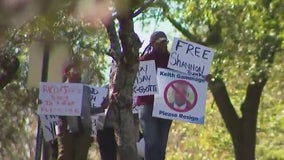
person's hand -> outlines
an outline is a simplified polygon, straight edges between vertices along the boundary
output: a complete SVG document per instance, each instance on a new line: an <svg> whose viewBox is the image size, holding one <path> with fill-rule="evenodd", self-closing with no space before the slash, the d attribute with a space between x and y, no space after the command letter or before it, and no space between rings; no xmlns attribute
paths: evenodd
<svg viewBox="0 0 284 160"><path fill-rule="evenodd" d="M207 81L209 83L211 80L212 76L213 75L209 74L205 76L205 81Z"/></svg>
<svg viewBox="0 0 284 160"><path fill-rule="evenodd" d="M41 101L38 97L36 100L36 103L37 105L42 104L42 99Z"/></svg>
<svg viewBox="0 0 284 160"><path fill-rule="evenodd" d="M108 107L109 103L107 96L106 98L104 98L101 104L101 107L105 109Z"/></svg>

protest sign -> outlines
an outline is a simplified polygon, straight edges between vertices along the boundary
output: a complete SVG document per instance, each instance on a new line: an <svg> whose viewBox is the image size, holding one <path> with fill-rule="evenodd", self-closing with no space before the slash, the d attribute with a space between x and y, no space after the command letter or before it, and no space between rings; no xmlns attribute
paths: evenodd
<svg viewBox="0 0 284 160"><path fill-rule="evenodd" d="M133 101L132 105L133 103L132 109L132 113L135 114L139 114L139 112L143 106L144 105L138 105L137 103L138 97L137 96L133 96Z"/></svg>
<svg viewBox="0 0 284 160"><path fill-rule="evenodd" d="M151 60L147 61L141 61L139 66L139 70L138 70L136 79L134 83L133 91L133 95L135 96L139 96L152 95L158 92L157 87L156 69L154 60Z"/></svg>
<svg viewBox="0 0 284 160"><path fill-rule="evenodd" d="M102 113L99 113L91 116L92 125L92 129L91 136L96 137L97 133L97 130L103 130L105 120L106 114L106 112Z"/></svg>
<svg viewBox="0 0 284 160"><path fill-rule="evenodd" d="M104 97L105 99L108 93L108 88L104 87L98 87L89 85L91 94L91 107L93 108L97 108L101 107L102 101L103 103Z"/></svg>
<svg viewBox="0 0 284 160"><path fill-rule="evenodd" d="M98 108L102 107L101 105L103 101L107 96L108 92L108 88L106 87L98 87L89 85L90 90L91 106L93 108ZM97 135L97 131L98 129L102 129L104 122L105 117L105 113L104 112L102 113L98 113L91 116L92 126L92 131L91 136L95 137Z"/></svg>
<svg viewBox="0 0 284 160"><path fill-rule="evenodd" d="M83 91L83 84L77 83L58 83L42 82L40 83L39 94L39 99L43 102L39 104L38 110L38 114L56 115L69 116L80 116L81 114L82 103Z"/></svg>
<svg viewBox="0 0 284 160"><path fill-rule="evenodd" d="M200 80L205 78L209 73L214 54L213 50L205 46L203 46L199 44L187 41L184 41L180 39L176 38L174 38L172 46L170 53L170 56L168 64L168 68L176 70L187 74L188 76L195 77L196 80Z"/></svg>
<svg viewBox="0 0 284 160"><path fill-rule="evenodd" d="M50 141L56 138L55 127L57 125L59 125L60 121L58 116L52 115L41 115L43 114L39 115L41 123L42 128L43 130L43 134L45 141Z"/></svg>
<svg viewBox="0 0 284 160"><path fill-rule="evenodd" d="M91 116L92 126L91 136L96 137L97 133L97 128L96 130L97 122L97 116L93 115Z"/></svg>
<svg viewBox="0 0 284 160"><path fill-rule="evenodd" d="M204 117L206 98L207 85L208 85L206 81L199 82L192 79L189 75L176 71L162 68L158 68L157 75L158 85L159 89L159 93L155 95L153 114L153 116L166 119L178 120L192 123L203 124L204 122Z"/></svg>

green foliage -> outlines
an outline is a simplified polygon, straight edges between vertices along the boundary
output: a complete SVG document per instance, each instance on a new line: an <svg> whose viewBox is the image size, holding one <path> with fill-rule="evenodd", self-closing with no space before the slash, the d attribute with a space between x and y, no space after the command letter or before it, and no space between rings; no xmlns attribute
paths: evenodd
<svg viewBox="0 0 284 160"><path fill-rule="evenodd" d="M256 155L258 159L283 159L280 149L284 144L279 141L283 140L283 136L274 137L283 133L283 107L283 95L283 68L283 61L284 27L283 23L284 17L284 4L282 0L262 1L239 1L235 0L217 1L208 0L206 1L197 1L191 0L187 1L175 0L162 2L169 7L160 6L164 12L158 16L166 17L181 33L181 38L200 43L208 46L214 48L215 52L211 73L214 75L213 79L222 79L225 83L230 96L230 99L241 118L241 112L238 108L242 104L246 94L246 88L248 84L252 83L256 80L261 81L264 77L269 79L264 91L259 112L257 147ZM179 123L173 125L173 130L170 137L174 139L173 146L169 142L168 159L233 159L233 148L226 132L218 132L213 129L215 125L226 128L224 126L210 121L206 121L207 125L206 130L209 136L204 136L203 130L199 127L197 136L195 135L196 129L194 125L190 129ZM213 117L221 121L220 117L214 109ZM194 155L190 153L193 149L198 148ZM207 107L206 119L210 118ZM188 143L189 148L185 147L184 142ZM228 137L225 141L219 137ZM226 146L229 151L225 150L222 146ZM212 150L208 150L209 146L213 146ZM213 137L218 137L216 142ZM189 131L194 134L187 134ZM222 154L223 149L226 154ZM262 120L262 125L259 125Z"/></svg>
<svg viewBox="0 0 284 160"><path fill-rule="evenodd" d="M235 67L245 75L251 75L262 72L262 70L269 68L270 58L271 53L282 48L279 42L283 42L283 13L284 3L278 0L270 1L268 9L259 1L214 1L182 1L174 0L169 2L168 1L168 6L172 6L169 11L164 14L169 17L175 19L181 27L196 37L189 36L184 33L185 39L194 40L198 42L203 43L214 48L217 53L214 58L214 62L212 71L217 74L223 74L224 78L231 77L230 71L233 66L229 66L233 61L236 65ZM270 46L270 50L263 51L267 45ZM221 43L217 43L220 39L221 35Z"/></svg>
<svg viewBox="0 0 284 160"><path fill-rule="evenodd" d="M1 117L0 125L1 129L0 142L0 159L20 159L25 160L31 158L33 155L34 147L34 143L35 133L34 135L35 116L34 112L35 106L34 101L35 103L35 91L26 89L19 87L19 85L15 83L10 83L5 89L0 92L0 100L1 104L0 109L0 119Z"/></svg>
<svg viewBox="0 0 284 160"><path fill-rule="evenodd" d="M59 11L54 16L51 22L50 17L39 16L34 19L30 22L28 22L19 29L11 29L10 32L11 35L7 45L2 49L6 54L13 55L18 55L19 58L22 59L20 77L24 85L27 77L28 69L28 63L29 49L31 42L35 39L55 40L62 40L70 43L70 45L72 48L72 54L85 60L85 67L88 72L88 77L86 83L100 84L105 83L105 72L107 68L107 61L105 53L107 52L107 36L102 27L94 28L90 25L66 15L64 11Z"/></svg>
<svg viewBox="0 0 284 160"><path fill-rule="evenodd" d="M85 83L96 85L105 83L105 73L107 66L106 59L107 37L102 27L94 28L87 24L73 18L67 15L66 12L60 11L52 13L52 17L50 17L48 13L35 17L33 20L28 22L21 27L16 29L12 28L8 28L7 34L10 38L0 51L8 55L16 55L19 59L21 63L18 73L14 81L5 87L0 93L0 99L1 103L0 110L0 116L1 120L0 124L1 128L0 145L0 159L7 160L14 159L25 160L34 158L35 146L35 133L37 125L37 117L35 111L37 107L35 104L35 100L38 94L36 90L24 88L26 82L28 70L28 60L30 44L36 38L48 40L63 40L69 42L72 48L72 54L81 58L84 59L84 69L88 76L89 77L85 77Z"/></svg>
<svg viewBox="0 0 284 160"><path fill-rule="evenodd" d="M166 19L162 15L174 18L184 28L197 37L182 37L190 40L194 39L201 43L208 44L216 50L212 70L216 78L221 78L225 81L233 104L239 107L243 100L247 85L251 80L251 76L263 71L268 72L269 80L263 92L258 118L257 135L256 158L260 160L283 159L284 123L283 97L284 85L283 60L284 36L284 5L282 0L262 1L238 1L234 0L218 1L195 1L173 0L165 2L158 0L153 6L163 6L158 11L153 8L136 20L139 21L154 17L156 22ZM7 53L17 55L22 63L17 79L0 92L0 119L1 134L0 139L0 159L28 159L33 156L36 125L35 111L36 107L34 103L37 93L33 90L29 90L22 87L27 74L27 59L29 46L34 37L68 40L72 46L73 54L90 60L86 64L87 82L94 84L103 83L103 77L105 66L105 56L107 41L105 31L101 28L94 29L87 24L69 17L62 11L58 11L50 17L43 15L26 24L21 28L17 30L10 28L7 33L12 35L4 49ZM221 117L209 96L206 108L205 122L204 126L179 122L174 122L170 133L167 151L167 160L198 160L233 159L234 155L232 143ZM277 51L272 64L269 52ZM214 43L214 37L218 38L221 34L221 43ZM150 25L150 21L145 20L145 26ZM260 52L268 49L267 52ZM47 31L49 36L46 36Z"/></svg>
<svg viewBox="0 0 284 160"><path fill-rule="evenodd" d="M208 160L223 159L233 160L234 156L233 147L230 136L226 130L220 114L217 110L216 106L212 103L212 99L208 93L209 97L207 101L204 126L180 122L174 122L172 126L167 149L167 160L197 160L204 159ZM284 103L284 72L282 68L283 54L278 54L275 59L274 65L270 74L270 79L263 92L263 96L261 101L259 113L258 117L257 132L256 159L263 160L280 160L284 158L283 156L284 122L284 111L283 107ZM245 87L243 87L239 84L235 83L233 86L233 82L228 88L237 88L238 91L236 91L230 96L233 103L238 104L242 103L242 98L241 98L245 91ZM240 81L245 81L241 79L237 79Z"/></svg>
<svg viewBox="0 0 284 160"><path fill-rule="evenodd" d="M202 159L206 160L223 159L232 159L233 151L232 145L229 134L227 132L219 114L216 107L208 101L206 112L205 125L200 125L194 124L175 121L172 126L171 131L169 138L167 152L167 160L198 160Z"/></svg>
<svg viewBox="0 0 284 160"><path fill-rule="evenodd" d="M169 138L167 152L167 160L198 160L202 159L207 160L223 159L234 160L234 155L233 148L230 136L226 130L219 113L218 112L216 106L212 105L209 100L206 107L205 125L199 125L175 121L172 126ZM262 101L258 123L256 155L256 159L263 160L268 160L273 159L278 160L283 159L283 154L284 124L284 119L283 100L279 101L271 97L266 101ZM265 95L273 95L273 92L269 91L265 91ZM271 89L276 89L279 93L281 90L275 86L271 86ZM284 75L282 71L282 78ZM284 87L282 83L282 89Z"/></svg>
<svg viewBox="0 0 284 160"><path fill-rule="evenodd" d="M284 92L283 94L284 84L283 80L284 78L284 72L282 68L283 58L283 54L279 54L275 60L273 69L271 73L269 82L265 88L261 102L259 113L258 129L257 134L257 143L256 150L257 154L257 159L264 160L273 159L277 160L284 159L283 155L283 151L284 143L283 144L284 136L284 111L283 107L284 103Z"/></svg>

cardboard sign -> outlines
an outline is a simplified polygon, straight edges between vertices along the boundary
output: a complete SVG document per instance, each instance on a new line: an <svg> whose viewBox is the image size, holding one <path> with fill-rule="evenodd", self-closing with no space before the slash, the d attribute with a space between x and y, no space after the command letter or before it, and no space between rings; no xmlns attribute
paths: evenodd
<svg viewBox="0 0 284 160"><path fill-rule="evenodd" d="M57 83L41 82L40 84L39 93L39 97L42 102L43 103L39 104L38 110L38 114L56 115L69 116L80 116L81 114L82 103L83 91L83 84L77 83Z"/></svg>
<svg viewBox="0 0 284 160"><path fill-rule="evenodd" d="M105 120L106 114L106 112L97 114L91 116L92 124L92 131L91 136L96 137L97 133L97 130L103 130Z"/></svg>
<svg viewBox="0 0 284 160"><path fill-rule="evenodd" d="M191 42L182 40L177 38L174 38L172 46L170 53L170 56L168 64L168 68L176 70L185 73L189 76L194 77L198 80L203 79L208 75L210 71L210 67L213 59L214 54L213 50L209 48L196 43Z"/></svg>
<svg viewBox="0 0 284 160"><path fill-rule="evenodd" d="M108 93L108 88L104 87L97 87L89 85L91 94L91 107L96 108L97 108L101 107L102 101L103 103L104 97L105 99Z"/></svg>
<svg viewBox="0 0 284 160"><path fill-rule="evenodd" d="M55 126L60 124L59 123L61 122L58 116L52 115L39 115L40 121L41 121L41 125L43 130L43 134L45 141L50 141L56 138Z"/></svg>
<svg viewBox="0 0 284 160"><path fill-rule="evenodd" d="M133 95L135 96L152 95L158 92L157 87L156 69L154 60L150 60L148 61L141 61L139 67L139 69L137 73L137 77L134 83L133 91Z"/></svg>
<svg viewBox="0 0 284 160"><path fill-rule="evenodd" d="M105 97L106 98L108 94L108 88L106 87L98 87L89 85L91 96L91 107L94 108L100 108L102 103ZM103 128L105 116L106 115L103 111L103 113L99 113L91 116L92 124L92 131L91 136L96 137L97 133L97 130L102 130Z"/></svg>
<svg viewBox="0 0 284 160"><path fill-rule="evenodd" d="M96 130L97 126L96 128L97 124L97 116L93 115L92 117L91 115L92 127L91 136L96 137L97 133L97 128Z"/></svg>
<svg viewBox="0 0 284 160"><path fill-rule="evenodd" d="M168 69L158 68L157 75L159 91L161 91L157 94L155 94L153 116L166 119L178 120L192 123L203 124L204 122L204 116L206 100L206 94L208 82L204 81L200 82L193 80L193 78L186 74Z"/></svg>

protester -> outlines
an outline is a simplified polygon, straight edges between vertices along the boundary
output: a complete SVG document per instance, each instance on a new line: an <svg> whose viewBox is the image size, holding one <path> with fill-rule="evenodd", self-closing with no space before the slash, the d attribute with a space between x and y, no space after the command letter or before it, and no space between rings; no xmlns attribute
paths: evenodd
<svg viewBox="0 0 284 160"><path fill-rule="evenodd" d="M154 100L154 95L147 96L138 96L139 105L143 105L140 114L140 122L144 136L145 142L145 160L165 160L166 149L170 127L172 122L172 120L163 119L154 117L152 117L153 106ZM161 31L156 31L151 35L150 39L150 43L145 49L141 57L140 56L140 61L151 60L155 60L155 64L157 68L167 68L169 57L169 52L167 48L168 41L167 37L165 33Z"/></svg>
<svg viewBox="0 0 284 160"><path fill-rule="evenodd" d="M114 132L114 128L112 126L104 125L101 128L97 130L97 136L96 136L98 144L99 144L99 149L101 157L101 160L116 160L117 158L117 144L115 138ZM106 97L101 104L103 109L107 109L109 104L108 99L107 97ZM108 87L108 85L104 86L107 87ZM104 124L104 122L102 123Z"/></svg>
<svg viewBox="0 0 284 160"><path fill-rule="evenodd" d="M58 127L59 132L58 135L58 160L87 160L88 155L88 151L92 141L91 134L91 129L90 106L91 108L90 101L90 92L89 87L84 87L82 111L81 116L60 116L61 123ZM63 81L66 83L81 83L81 74L80 63L77 59L72 59L67 65L64 70L64 74Z"/></svg>
<svg viewBox="0 0 284 160"><path fill-rule="evenodd" d="M114 132L114 127L108 123L104 123L103 127L102 128L97 130L97 141L99 145L99 149L101 157L101 160L117 160L117 145ZM142 160L144 155L143 153L144 149L145 148L141 149L141 148L144 144L144 140L140 141L143 137L142 133L140 131L139 127L139 123L138 112L136 112L134 111L135 109L134 108L136 104L134 103L133 105L133 116L135 128L135 131L132 133L136 135L136 136L138 153L140 153L137 158L137 159ZM105 98L101 104L102 108L107 109L109 105L109 103L108 98ZM108 84L107 86L104 87L108 87Z"/></svg>

